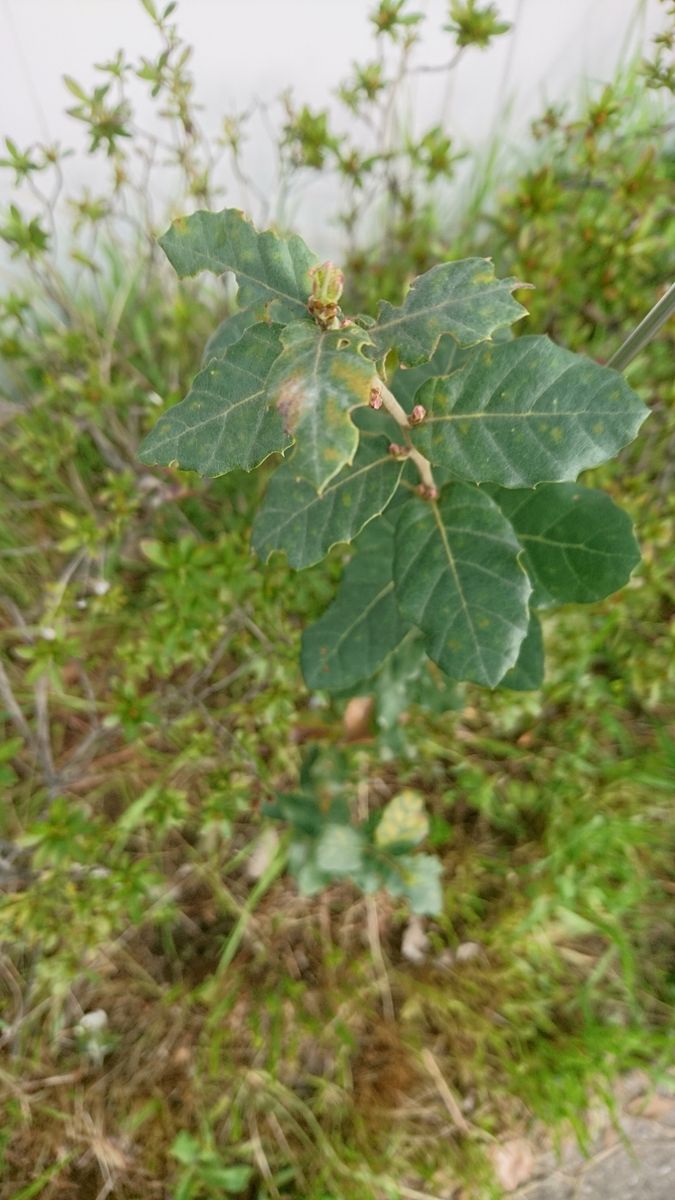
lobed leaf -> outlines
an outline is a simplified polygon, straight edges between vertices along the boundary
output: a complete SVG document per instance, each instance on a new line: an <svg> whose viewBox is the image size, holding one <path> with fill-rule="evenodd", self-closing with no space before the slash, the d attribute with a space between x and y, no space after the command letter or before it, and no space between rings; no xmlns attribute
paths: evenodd
<svg viewBox="0 0 675 1200"><path fill-rule="evenodd" d="M542 484L535 489L518 490L493 489L491 494L511 523L525 552L524 564L533 580L556 601L586 603L602 599L616 591L625 584L641 558L629 516L603 492L572 483Z"/></svg>
<svg viewBox="0 0 675 1200"><path fill-rule="evenodd" d="M237 468L251 470L271 454L286 449L291 443L291 438L285 433L280 415L267 407L265 396L266 379L281 349L280 326L260 323L249 328L235 344L229 347L222 358L211 360L196 377L186 398L162 415L140 447L139 456L146 463L177 466L198 471L202 476L215 477Z"/></svg>
<svg viewBox="0 0 675 1200"><path fill-rule="evenodd" d="M461 346L471 346L488 339L496 329L509 325L526 315L526 310L510 295L515 288L526 286L514 279L496 280L492 263L487 259L473 258L450 263L439 264L415 280L402 305L395 307L384 301L380 302L377 321L369 330L378 358L395 348L401 363L410 366L425 362L432 356L442 335L451 334Z"/></svg>
<svg viewBox="0 0 675 1200"><path fill-rule="evenodd" d="M544 681L544 648L541 624L537 614L531 611L527 634L521 645L517 659L513 667L508 670L500 682L499 687L519 691L538 690Z"/></svg>
<svg viewBox="0 0 675 1200"><path fill-rule="evenodd" d="M389 388L408 414L415 404L417 394L422 385L430 379L448 375L465 362L466 354L451 335L446 335L441 337L433 354L428 361L414 367L397 367L392 376Z"/></svg>
<svg viewBox="0 0 675 1200"><path fill-rule="evenodd" d="M185 399L163 414L138 451L142 462L170 464L213 478L237 467L250 470L276 451L285 450L291 443L279 414L268 409L265 390L268 374L281 349L280 325L255 324L219 359L213 359L199 373Z"/></svg>
<svg viewBox="0 0 675 1200"><path fill-rule="evenodd" d="M308 628L303 635L301 658L303 674L308 687L337 691L345 690L361 680L368 679L401 641L408 627L400 615L394 595L392 568L394 521L388 513L367 526L357 544L356 553L346 568L336 598L318 622Z"/></svg>
<svg viewBox="0 0 675 1200"><path fill-rule="evenodd" d="M412 434L415 446L435 464L449 469L456 477L475 482L494 482L509 488L531 486L546 481L574 480L581 470L598 465L614 455L635 436L648 411L618 373L554 345L546 336L528 336L465 352L463 365L447 377L427 381L414 398L427 409L427 418Z"/></svg>
<svg viewBox="0 0 675 1200"><path fill-rule="evenodd" d="M223 320L206 343L202 357L202 366L208 363L212 358L223 357L226 351L240 339L249 327L264 319L264 307L259 305L239 310Z"/></svg>
<svg viewBox="0 0 675 1200"><path fill-rule="evenodd" d="M292 458L277 469L270 480L265 498L255 518L252 533L252 544L257 554L265 561L274 550L285 550L290 565L296 568L307 567L321 560L336 543L352 541L369 522L384 511L397 489L405 464L388 453L388 442L381 436L361 432L359 444L353 463L344 467L320 494L305 480L296 478Z"/></svg>
<svg viewBox="0 0 675 1200"><path fill-rule="evenodd" d="M242 309L261 303L269 305L269 316L281 322L293 321L304 316L311 286L308 271L318 260L299 236L280 237L272 231L259 232L248 218L238 209L226 209L220 212L199 211L189 216L176 219L159 242L180 277L191 276L205 269L217 275L234 272L239 288L239 304Z"/></svg>
<svg viewBox="0 0 675 1200"><path fill-rule="evenodd" d="M427 653L451 678L469 680L494 687L515 663L529 624L528 598L532 587L519 561L520 547L511 526L488 494L464 484L453 484L443 491L439 502L421 502L406 504L396 525L394 575L397 601L404 617L425 632Z"/></svg>
<svg viewBox="0 0 675 1200"><path fill-rule="evenodd" d="M369 339L364 331L356 329L323 332L311 320L291 323L282 333L283 351L271 370L267 385L268 402L281 416L285 432L297 442L289 466L295 477L308 482L320 493L343 467L353 461L359 441L359 432L350 415L354 408L368 403L373 375L373 364L361 354L362 345Z"/></svg>

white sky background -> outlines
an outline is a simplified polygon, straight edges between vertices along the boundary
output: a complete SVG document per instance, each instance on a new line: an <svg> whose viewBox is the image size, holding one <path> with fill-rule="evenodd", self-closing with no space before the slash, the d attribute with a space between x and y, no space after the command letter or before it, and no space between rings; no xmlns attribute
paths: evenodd
<svg viewBox="0 0 675 1200"><path fill-rule="evenodd" d="M659 0L496 0L501 15L515 22L514 29L483 52L470 48L454 75L449 95L437 76L419 76L411 106L421 126L432 125L443 111L444 125L458 147L484 144L503 116L505 95L513 99L507 137L522 144L527 123L548 102L579 96L585 83L607 80L628 52L642 48L666 20ZM329 104L334 87L348 74L351 63L373 58L372 28L367 19L375 0L181 0L176 15L183 37L196 48L193 61L206 132L216 134L222 115L243 109L253 100L270 100L291 85L297 100L315 107ZM110 58L120 46L133 58L156 55L158 43L149 20L137 0L0 0L0 136L9 133L19 145L44 140L83 145L77 123L63 116L65 107L74 102L60 80L68 73L87 86L97 78L91 64ZM447 14L446 0L418 0L416 7L429 13L428 34L418 61L429 63L446 62L450 46L440 27ZM328 247L330 235L322 237L321 184L299 200L292 216L299 230L321 251ZM248 166L262 188L270 187L270 146L262 137L249 147ZM97 179L90 162L72 159L67 167L71 190L86 184L95 191ZM0 204L10 198L11 174L0 173ZM234 186L228 188L227 204L243 203ZM139 107L139 124L150 123L148 104Z"/></svg>

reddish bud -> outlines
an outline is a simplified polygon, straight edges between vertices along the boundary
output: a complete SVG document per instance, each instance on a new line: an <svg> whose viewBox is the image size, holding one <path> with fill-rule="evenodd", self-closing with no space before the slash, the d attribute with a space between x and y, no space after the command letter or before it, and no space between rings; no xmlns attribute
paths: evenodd
<svg viewBox="0 0 675 1200"><path fill-rule="evenodd" d="M439 489L435 486L431 486L420 482L416 490L418 495L423 499L429 501L434 501L438 499L440 494Z"/></svg>
<svg viewBox="0 0 675 1200"><path fill-rule="evenodd" d="M381 394L376 386L370 389L369 403L370 407L378 411L381 408L383 403Z"/></svg>
<svg viewBox="0 0 675 1200"><path fill-rule="evenodd" d="M395 457L403 457L407 455L408 451L405 446L395 443L390 443L388 449L389 454Z"/></svg>
<svg viewBox="0 0 675 1200"><path fill-rule="evenodd" d="M418 425L424 420L427 414L426 408L420 404L414 406L410 415L410 423L413 425Z"/></svg>

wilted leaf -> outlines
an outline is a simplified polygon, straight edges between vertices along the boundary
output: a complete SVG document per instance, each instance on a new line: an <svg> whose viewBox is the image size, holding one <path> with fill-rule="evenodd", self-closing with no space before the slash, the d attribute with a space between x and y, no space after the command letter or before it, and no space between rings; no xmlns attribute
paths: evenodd
<svg viewBox="0 0 675 1200"><path fill-rule="evenodd" d="M376 323L369 331L379 358L394 348L398 353L400 361L409 366L424 362L432 356L442 335L451 334L461 346L471 346L488 339L497 328L509 325L526 315L526 311L510 294L515 288L525 286L514 279L496 280L492 263L485 259L475 258L437 265L415 280L402 305L397 308L386 302L381 302Z"/></svg>
<svg viewBox="0 0 675 1200"><path fill-rule="evenodd" d="M420 917L412 916L405 927L401 944L401 954L404 959L415 964L420 964L425 961L429 949L430 941Z"/></svg>
<svg viewBox="0 0 675 1200"><path fill-rule="evenodd" d="M447 377L427 381L414 398L427 409L427 418L412 434L416 447L436 465L448 468L458 478L476 482L494 482L508 488L529 487L545 481L574 480L581 470L603 463L634 438L648 411L618 373L559 347L543 336L519 338L466 352L463 365Z"/></svg>
<svg viewBox="0 0 675 1200"><path fill-rule="evenodd" d="M528 598L532 587L518 560L521 550L511 527L495 503L480 489L457 483L444 490L438 503L420 501L406 504L396 527L394 573L397 601L404 617L425 632L427 653L450 677L495 686L516 660L529 623Z"/></svg>
<svg viewBox="0 0 675 1200"><path fill-rule="evenodd" d="M343 727L347 741L356 741L368 737L371 731L372 718L374 706L373 696L354 696L347 703L343 718Z"/></svg>

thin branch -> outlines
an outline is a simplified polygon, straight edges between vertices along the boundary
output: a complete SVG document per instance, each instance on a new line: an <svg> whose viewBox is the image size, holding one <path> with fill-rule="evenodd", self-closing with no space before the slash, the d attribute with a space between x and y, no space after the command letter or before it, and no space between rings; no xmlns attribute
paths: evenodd
<svg viewBox="0 0 675 1200"><path fill-rule="evenodd" d="M0 697L10 717L25 740L35 751L36 745L33 734L16 700L8 677L0 661Z"/></svg>
<svg viewBox="0 0 675 1200"><path fill-rule="evenodd" d="M625 369L628 365L653 339L664 324L675 312L675 284L672 284L668 290L627 338L619 349L611 356L606 365L620 371Z"/></svg>
<svg viewBox="0 0 675 1200"><path fill-rule="evenodd" d="M453 1122L462 1133L466 1134L470 1132L470 1127L456 1099L450 1089L433 1054L429 1049L424 1048L421 1055L423 1063L436 1085L439 1094Z"/></svg>
<svg viewBox="0 0 675 1200"><path fill-rule="evenodd" d="M403 431L406 442L406 455L416 466L423 486L431 493L437 494L438 490L434 480L431 464L428 459L412 445L409 434L411 423L407 414L395 397L380 379L377 377L372 380L372 387L379 395L382 405Z"/></svg>

